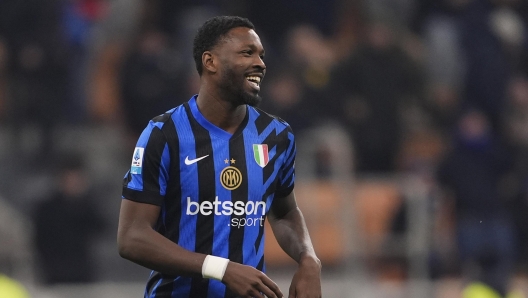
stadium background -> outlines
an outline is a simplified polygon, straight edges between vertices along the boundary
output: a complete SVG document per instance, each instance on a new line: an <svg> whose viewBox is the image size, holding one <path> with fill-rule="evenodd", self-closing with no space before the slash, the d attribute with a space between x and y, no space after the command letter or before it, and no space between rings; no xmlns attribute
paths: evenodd
<svg viewBox="0 0 528 298"><path fill-rule="evenodd" d="M505 207L515 226L515 269L510 288L527 295L528 236L526 230L528 159L528 3L523 0L344 0L264 1L242 0L223 1L119 0L2 0L0 6L0 272L20 281L33 297L140 297L149 271L119 258L115 242L122 178L128 168L136 138L149 119L186 100L197 91L198 81L191 52L194 32L209 17L222 14L246 16L253 21L265 47L268 72L262 86L263 108L289 121L298 137L297 194L323 265L323 292L326 297L459 297L467 279L466 270L457 259L453 202L447 197L436 173L461 132L460 119L470 129L488 128L486 136L503 145L508 168L490 182L498 185L495 200ZM86 258L95 271L81 283L48 282L38 249L74 228L66 224L51 228L50 237L39 236L37 230L70 210L45 215L42 206L61 186L88 196L93 209L76 234L85 233ZM268 234L267 257L269 274L286 293L294 266ZM60 176L64 169L81 171L71 178ZM65 249L62 260L72 249Z"/></svg>

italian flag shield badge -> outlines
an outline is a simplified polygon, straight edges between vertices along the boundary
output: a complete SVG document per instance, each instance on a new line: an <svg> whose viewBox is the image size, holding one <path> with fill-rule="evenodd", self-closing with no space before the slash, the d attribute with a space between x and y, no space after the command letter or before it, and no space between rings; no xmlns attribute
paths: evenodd
<svg viewBox="0 0 528 298"><path fill-rule="evenodd" d="M263 168L264 167L268 164L269 160L268 149L268 145L266 144L253 144L254 157L258 165Z"/></svg>

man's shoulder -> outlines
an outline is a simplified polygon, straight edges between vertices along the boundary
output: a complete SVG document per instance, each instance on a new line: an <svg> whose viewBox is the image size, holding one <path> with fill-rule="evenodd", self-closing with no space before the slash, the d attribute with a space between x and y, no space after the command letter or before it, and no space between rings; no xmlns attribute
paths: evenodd
<svg viewBox="0 0 528 298"><path fill-rule="evenodd" d="M266 123L268 127L269 125L273 125L280 129L281 130L285 129L291 132L291 128L288 122L278 116L269 113L261 109L256 107L252 107L254 110L258 115L256 122L258 127L258 123Z"/></svg>
<svg viewBox="0 0 528 298"><path fill-rule="evenodd" d="M170 120L173 116L177 116L181 114L182 110L183 110L185 105L181 104L167 111L162 114L158 115L151 119L151 122L163 125L164 124Z"/></svg>

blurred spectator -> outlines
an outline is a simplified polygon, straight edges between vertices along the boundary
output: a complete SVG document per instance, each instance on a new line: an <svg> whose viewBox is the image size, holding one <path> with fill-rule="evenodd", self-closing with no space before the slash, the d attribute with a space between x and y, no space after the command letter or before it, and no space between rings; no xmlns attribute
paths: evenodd
<svg viewBox="0 0 528 298"><path fill-rule="evenodd" d="M78 2L96 2L101 12L95 19L89 34L88 51L84 63L85 67L78 70L87 72L83 74L86 78L84 87L87 93L86 109L90 120L98 124L104 123L111 125L117 124L122 120L120 113L119 70L128 46L135 35L145 2L140 0L74 0Z"/></svg>
<svg viewBox="0 0 528 298"><path fill-rule="evenodd" d="M273 70L266 75L265 82L266 87L263 91L264 100L262 104L263 108L273 114L286 119L298 136L301 144L304 137L310 140L310 145L300 149L299 157L306 153L312 154L306 164L314 162L315 175L320 178L327 178L336 173L332 173L333 165L337 159L336 153L341 151L337 148L338 144L327 142L328 138L319 137L321 133L320 129L326 129L328 133L327 137L339 133L338 121L335 117L333 106L328 103L328 96L325 91L330 82L330 73L335 64L336 59L330 39L326 38L317 27L310 24L299 24L291 28L287 33L281 56L267 55L266 62L267 66Z"/></svg>
<svg viewBox="0 0 528 298"><path fill-rule="evenodd" d="M451 195L454 201L456 220L456 235L463 276L470 281L480 281L492 288L501 295L505 295L512 276L516 250L514 230L504 198L504 191L501 187L505 177L511 169L511 163L510 156L493 132L490 122L484 113L476 109L468 109L461 117L458 124L453 147L441 164L438 171L438 178L445 191Z"/></svg>
<svg viewBox="0 0 528 298"><path fill-rule="evenodd" d="M395 23L399 26L408 26L412 20L412 17L418 1L402 0L371 0L369 1L364 1L364 9L363 13L369 17L382 18L389 18L393 19Z"/></svg>
<svg viewBox="0 0 528 298"><path fill-rule="evenodd" d="M520 16L516 10L505 5L497 5L490 14L489 21L491 29L494 34L498 38L509 65L512 70L518 70L521 66L523 52L527 51L526 38L526 29L521 16Z"/></svg>
<svg viewBox="0 0 528 298"><path fill-rule="evenodd" d="M334 64L334 56L329 41L313 26L305 24L292 27L289 31L284 45L283 56L266 58L266 63L272 71L267 74L264 82L266 86L263 92L265 99L262 104L264 109L287 120L296 133L300 135L305 131L326 122L333 117L331 105L325 102L325 89L329 83L331 70Z"/></svg>
<svg viewBox="0 0 528 298"><path fill-rule="evenodd" d="M526 215L528 212L528 76L522 74L518 74L511 79L509 85L506 100L507 107L506 112L503 116L504 135L513 151L513 157L515 160L515 174L513 178L511 189L513 193L512 212L512 217L516 225L516 229L519 240L519 262L517 262L518 269L523 271L528 272L528 231L525 229L528 224L528 218Z"/></svg>
<svg viewBox="0 0 528 298"><path fill-rule="evenodd" d="M291 73L287 70L283 70L274 76L267 77L265 83L267 87L264 93L265 99L262 104L263 108L273 114L284 118L287 116L289 123L296 133L300 133L305 130L313 126L314 114L314 105L307 102L307 100L304 86L298 76Z"/></svg>
<svg viewBox="0 0 528 298"><path fill-rule="evenodd" d="M473 0L461 10L457 16L458 28L467 68L464 88L465 101L475 106L480 106L487 115L492 126L497 129L499 118L504 109L503 99L507 82L511 73L511 66L507 58L499 36L494 32L491 26L493 23L491 19L493 7L489 0Z"/></svg>
<svg viewBox="0 0 528 298"><path fill-rule="evenodd" d="M191 45L194 33L202 22L216 15L239 15L240 9L245 7L247 1L243 0L217 1L219 0L182 0L178 1L168 0L153 0L146 3L148 11L148 24L154 26L169 36L177 36L181 34L181 30L193 29L189 32ZM189 41L183 41L184 43Z"/></svg>
<svg viewBox="0 0 528 298"><path fill-rule="evenodd" d="M63 32L70 56L70 62L68 66L68 70L70 82L69 89L69 99L66 108L68 120L75 123L87 121L87 77L93 53L91 52L94 45L93 41L94 27L99 22L108 14L109 5L106 0L70 0L63 2L61 12Z"/></svg>
<svg viewBox="0 0 528 298"><path fill-rule="evenodd" d="M453 16L441 13L433 13L425 23L423 27L424 44L427 51L426 67L427 71L428 99L427 106L432 117L433 125L444 133L447 134L451 132L455 124L457 114L463 98L461 94L465 81L465 67L460 40L460 36L456 20Z"/></svg>
<svg viewBox="0 0 528 298"><path fill-rule="evenodd" d="M105 223L93 203L95 199L92 195L90 186L86 179L84 166L80 157L76 156L61 156L62 163L58 177L58 188L56 193L39 203L34 211L34 219L37 254L42 276L42 281L46 284L91 282L96 280L92 245L98 234L103 234Z"/></svg>
<svg viewBox="0 0 528 298"><path fill-rule="evenodd" d="M436 112L443 112L444 121L447 107L445 101L436 101L445 97L438 97L436 85L458 96L448 98L454 99L461 96L464 102L481 107L488 117L493 127L498 128L501 116L505 107L503 97L507 87L508 81L513 72L523 68L526 55L526 25L523 21L519 8L524 7L521 3L526 1L492 0L445 0L441 1L421 1L417 15L416 28L424 37L429 50L428 64L431 83L434 92L433 96Z"/></svg>
<svg viewBox="0 0 528 298"><path fill-rule="evenodd" d="M340 61L350 56L350 54L357 44L362 28L364 16L361 10L362 4L360 0L355 0L351 1L342 1L336 8L335 31L333 36L334 40L334 44L333 46L336 59Z"/></svg>
<svg viewBox="0 0 528 298"><path fill-rule="evenodd" d="M317 1L319 0L304 0L300 6L296 1L278 0L268 0L264 6L260 1L250 0L252 1L243 1L247 8L248 17L253 21L257 29L263 36L267 37L267 43L269 48L280 48L281 44L287 37L287 30L284 28L292 28L300 24L310 24L325 36L329 36L334 33L335 20L335 16L337 12L337 5L339 1L335 0Z"/></svg>
<svg viewBox="0 0 528 298"><path fill-rule="evenodd" d="M511 42L515 43L513 35L516 35L515 28L507 34L508 31L496 26L497 22L493 17L496 16L494 7L488 1L480 0L469 5L467 10L462 13L460 19L460 27L464 49L466 53L465 57L468 66L467 70L466 91L467 101L472 104L481 106L490 118L491 123L494 127L498 127L499 123L499 119L505 107L503 98L506 91L507 83L512 73L513 68L506 49L504 45ZM507 37L503 35L511 34L513 37Z"/></svg>
<svg viewBox="0 0 528 298"><path fill-rule="evenodd" d="M504 132L503 132L505 139L507 139L510 145L514 150L516 161L517 170L523 175L528 175L528 75L519 74L514 76L513 76L509 83L507 92L505 95L506 108L504 114L502 115Z"/></svg>
<svg viewBox="0 0 528 298"><path fill-rule="evenodd" d="M10 126L14 129L15 147L20 154L29 153L23 150L23 132L29 127L38 132L37 137L32 140L37 143L38 160L46 160L41 156L46 156L52 148L52 129L66 117L63 108L67 98L67 67L69 60L66 54L59 21L60 15L60 1L54 0L44 2L33 0L12 0L2 2L0 9L0 34L5 40L7 46L8 80L10 86L7 106L9 107L8 119Z"/></svg>
<svg viewBox="0 0 528 298"><path fill-rule="evenodd" d="M187 87L189 78L181 55L171 42L169 37L160 31L153 29L148 29L139 36L137 46L130 53L121 69L120 85L127 128L132 134L132 139L137 139L147 123L153 116L161 114L173 107L189 99L191 95Z"/></svg>
<svg viewBox="0 0 528 298"><path fill-rule="evenodd" d="M337 66L331 78L331 83L328 89L328 97L335 111L334 115L339 115L342 122L350 132L355 148L357 171L364 173L386 173L395 171L395 156L399 148L403 130L403 124L401 114L411 102L419 102L423 95L423 77L418 66L399 46L393 28L390 23L380 20L376 20L369 24L364 41L360 44L358 48L347 61Z"/></svg>

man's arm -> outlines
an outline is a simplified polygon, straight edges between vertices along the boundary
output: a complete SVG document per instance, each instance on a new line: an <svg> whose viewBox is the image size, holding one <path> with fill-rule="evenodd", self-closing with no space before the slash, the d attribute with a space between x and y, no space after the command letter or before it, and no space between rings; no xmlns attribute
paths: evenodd
<svg viewBox="0 0 528 298"><path fill-rule="evenodd" d="M320 279L321 265L320 261L317 257L315 252L301 211L298 207L295 198L294 191L287 196L282 198L275 198L270 211L269 222L277 241L283 250L300 265L294 277L289 290L289 298L321 298L321 283Z"/></svg>
<svg viewBox="0 0 528 298"><path fill-rule="evenodd" d="M202 277L202 268L206 255L189 251L171 241L153 229L158 219L160 207L155 205L135 202L127 199L122 199L121 205L117 238L119 253L122 257L143 266L165 274L198 277ZM262 272L252 267L233 262L229 262L222 280L232 291L243 297L253 297L264 298L260 292L269 297L283 297L277 285Z"/></svg>
<svg viewBox="0 0 528 298"><path fill-rule="evenodd" d="M206 255L191 252L177 245L154 230L153 228L157 221L160 211L160 207L155 205L135 202L127 199L122 199L120 213L117 238L119 253L122 257L150 269L170 275L201 276L201 268Z"/></svg>

